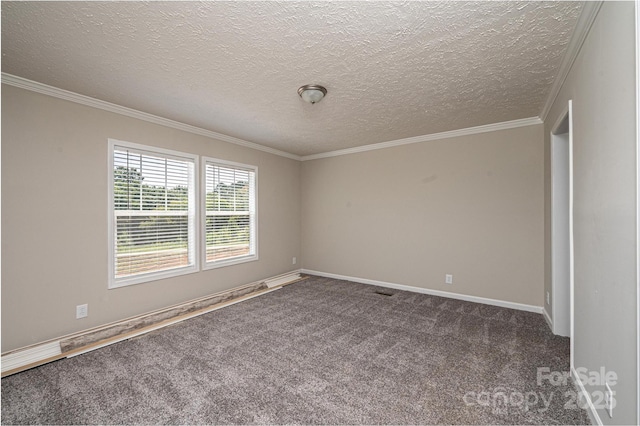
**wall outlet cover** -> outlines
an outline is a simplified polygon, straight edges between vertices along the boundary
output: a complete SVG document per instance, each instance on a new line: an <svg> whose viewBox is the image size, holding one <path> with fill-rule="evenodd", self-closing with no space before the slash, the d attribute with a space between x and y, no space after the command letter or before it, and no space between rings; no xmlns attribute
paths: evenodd
<svg viewBox="0 0 640 426"><path fill-rule="evenodd" d="M83 304L81 305L77 305L76 308L76 319L84 318L88 316L88 304Z"/></svg>

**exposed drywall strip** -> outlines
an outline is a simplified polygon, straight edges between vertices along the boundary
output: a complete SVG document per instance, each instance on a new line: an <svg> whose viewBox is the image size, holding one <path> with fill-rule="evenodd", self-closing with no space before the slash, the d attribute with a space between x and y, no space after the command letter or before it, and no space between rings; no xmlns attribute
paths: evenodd
<svg viewBox="0 0 640 426"><path fill-rule="evenodd" d="M116 336L112 338L106 339L69 351L67 357L70 358L125 340L142 335L161 328L217 310L226 307L245 301L282 288L282 286L274 288L262 290L243 297L218 304L212 307L206 308L183 315L169 319L160 323L145 327L132 332Z"/></svg>
<svg viewBox="0 0 640 426"><path fill-rule="evenodd" d="M344 155L393 147L430 141L489 132L540 124L543 122L537 117L531 117L515 120L473 127L456 130L413 137L391 141L367 145L351 148L300 157L302 161L305 161Z"/></svg>
<svg viewBox="0 0 640 426"><path fill-rule="evenodd" d="M209 296L205 298L185 303L169 308L135 317L130 319L117 322L108 326L104 326L96 330L83 332L82 334L60 340L60 347L62 352L65 352L116 336L117 336L150 326L172 318L181 316L192 312L199 311L208 307L267 289L266 284L262 283L255 284Z"/></svg>
<svg viewBox="0 0 640 426"><path fill-rule="evenodd" d="M543 314L543 307L517 303L474 296L429 289L386 282L362 278L346 276L305 269L301 271L306 274L338 279L372 285L425 294L484 304L525 311Z"/></svg>
<svg viewBox="0 0 640 426"><path fill-rule="evenodd" d="M1 83L65 100L111 112L180 130L261 151L296 160L301 160L299 156L251 142L212 131L143 112L83 95L5 73L1 73Z"/></svg>
<svg viewBox="0 0 640 426"><path fill-rule="evenodd" d="M189 301L176 304L163 308L123 319L80 331L68 334L52 339L12 350L2 353L2 357L3 363L7 356L17 353L26 353L31 350L36 350L40 347L47 344L54 343L58 344L62 341L74 338L81 335L97 333L103 330L108 329L123 323L130 322L152 315L161 314L165 312L180 308L186 305L200 303L225 294L229 292L236 292L239 294L247 294L244 290L259 287L265 281L259 281L236 287L230 290L219 292ZM201 303L201 307L207 305ZM272 278L281 277L280 275Z"/></svg>
<svg viewBox="0 0 640 426"><path fill-rule="evenodd" d="M268 289L264 281L253 283L227 291L208 296L156 311L80 332L24 348L11 351L2 355L2 377L32 368L53 361L83 353L143 334L191 318L262 295L298 281L306 280L306 276L293 280L288 279L283 283ZM285 277L291 277L292 272L268 279L275 280Z"/></svg>
<svg viewBox="0 0 640 426"><path fill-rule="evenodd" d="M95 342L78 348L63 352L58 355L39 360L13 369L2 372L2 377L10 375L57 360L78 355L115 343L138 336L163 327L219 309L269 292L277 290L278 288L264 290L230 301L221 303L217 305L166 320L156 324L127 333Z"/></svg>
<svg viewBox="0 0 640 426"><path fill-rule="evenodd" d="M569 43L558 73L543 107L539 115L542 121L545 121L572 67L589 32L603 1L585 1L583 8Z"/></svg>

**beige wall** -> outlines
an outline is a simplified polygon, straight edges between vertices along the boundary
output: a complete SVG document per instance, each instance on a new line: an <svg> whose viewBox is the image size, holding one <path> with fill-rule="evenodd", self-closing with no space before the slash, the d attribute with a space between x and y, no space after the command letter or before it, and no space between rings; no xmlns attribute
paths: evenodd
<svg viewBox="0 0 640 426"><path fill-rule="evenodd" d="M544 217L542 124L525 127L433 141L304 162L302 168L302 243L305 269L539 306L543 305L543 237ZM454 285L444 285L445 274L454 274Z"/></svg>
<svg viewBox="0 0 640 426"><path fill-rule="evenodd" d="M296 255L305 269L540 306L550 285L550 165L549 132L570 99L574 101L575 229L575 367L604 368L617 373L615 417L611 420L602 409L598 415L607 424L637 423L636 318L636 243L635 62L633 2L605 3L544 125L538 125L309 161L303 163L3 85L2 90L2 352L292 270L291 257ZM259 169L259 261L113 290L107 290L107 137L257 165ZM89 318L75 320L75 305L89 303ZM444 285L444 274L454 274L454 285Z"/></svg>
<svg viewBox="0 0 640 426"><path fill-rule="evenodd" d="M630 2L605 2L562 89L545 122L545 151L546 223L550 224L550 130L565 108L569 99L573 99L575 292L575 366L597 371L602 367L617 373L619 381L612 389L617 393L613 419L602 409L597 412L604 424L637 424L636 366L637 316L636 295L636 202L635 79L634 4ZM550 291L550 252L547 248L545 289ZM604 386L586 386L589 392L604 391ZM550 245L550 228L546 226L546 247Z"/></svg>
<svg viewBox="0 0 640 426"><path fill-rule="evenodd" d="M3 352L237 286L292 270L292 256L300 257L300 162L289 159L38 94L3 84L2 89L2 348ZM255 165L259 167L259 261L111 290L107 290L107 214L108 138L112 138ZM75 305L89 303L89 315L87 319L75 320Z"/></svg>

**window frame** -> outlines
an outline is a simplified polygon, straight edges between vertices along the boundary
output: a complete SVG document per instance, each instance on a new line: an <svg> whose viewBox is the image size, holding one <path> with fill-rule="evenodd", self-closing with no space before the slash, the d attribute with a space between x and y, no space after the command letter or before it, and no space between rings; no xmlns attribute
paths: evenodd
<svg viewBox="0 0 640 426"><path fill-rule="evenodd" d="M258 167L252 165L224 160L217 158L202 156L201 179L201 217L200 221L201 231L201 260L202 270L207 270L220 268L259 260L258 217ZM206 224L207 217L206 208L207 189L206 174L208 165L219 165L219 166L251 171L253 174L253 188L254 200L249 200L250 207L253 204L253 213L250 212L250 247L254 247L254 252L247 255L239 256L234 257L217 261L207 261Z"/></svg>
<svg viewBox="0 0 640 426"><path fill-rule="evenodd" d="M128 142L109 138L108 143L108 210L107 214L108 230L108 289L112 289L154 281L199 272L200 268L200 262L199 225L200 221L198 204L200 195L199 186L199 157L194 154L151 146ZM188 249L192 248L193 264L181 267L160 271L155 271L122 278L115 278L115 251L117 242L114 197L114 161L115 151L119 148L129 149L142 154L153 155L185 161L193 162L193 172L191 178L192 187L190 191L189 208L187 215L189 222L189 234L193 239L193 243L188 244Z"/></svg>

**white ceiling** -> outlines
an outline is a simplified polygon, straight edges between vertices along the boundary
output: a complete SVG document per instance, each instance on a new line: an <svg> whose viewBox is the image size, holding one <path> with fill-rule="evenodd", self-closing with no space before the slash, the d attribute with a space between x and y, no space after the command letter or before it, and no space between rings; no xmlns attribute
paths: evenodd
<svg viewBox="0 0 640 426"><path fill-rule="evenodd" d="M558 70L583 3L575 2L378 2L2 2L2 68L3 72L299 155L306 155L499 122L538 116ZM329 90L325 100L315 105L305 104L296 93L299 86L312 83L322 84Z"/></svg>

